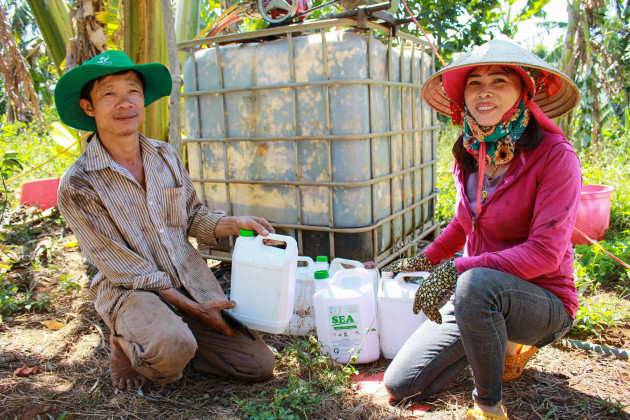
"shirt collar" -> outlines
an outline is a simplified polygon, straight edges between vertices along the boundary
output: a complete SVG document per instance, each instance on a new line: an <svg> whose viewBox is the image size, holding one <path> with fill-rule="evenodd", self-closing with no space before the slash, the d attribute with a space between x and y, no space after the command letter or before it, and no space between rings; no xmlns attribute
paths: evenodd
<svg viewBox="0 0 630 420"><path fill-rule="evenodd" d="M115 162L101 143L97 133L95 133L92 139L88 144L86 152L86 171L95 171L110 167L115 167ZM163 148L162 142L154 142L139 133L140 145L142 153L157 156L159 152L158 150Z"/></svg>

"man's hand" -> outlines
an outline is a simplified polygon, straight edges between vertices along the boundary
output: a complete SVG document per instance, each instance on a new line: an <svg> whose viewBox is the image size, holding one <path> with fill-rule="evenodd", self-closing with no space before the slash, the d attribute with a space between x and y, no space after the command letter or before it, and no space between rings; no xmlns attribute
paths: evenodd
<svg viewBox="0 0 630 420"><path fill-rule="evenodd" d="M275 233L275 230L267 220L261 217L251 216L225 216L220 219L215 228L215 238L220 238L239 234L240 229L253 230L259 235L266 236L270 233Z"/></svg>
<svg viewBox="0 0 630 420"><path fill-rule="evenodd" d="M385 271L392 272L395 274L402 272L409 272L424 271L431 272L435 267L429 260L423 252L420 252L417 256L409 258L405 258L397 260L384 267L381 271Z"/></svg>
<svg viewBox="0 0 630 420"><path fill-rule="evenodd" d="M230 309L236 306L235 301L228 301L215 300L211 301L207 301L196 304L197 308L190 312L190 315L206 325L222 333L227 336L234 336L239 334L239 332L231 328L224 320L220 313L220 309Z"/></svg>
<svg viewBox="0 0 630 420"><path fill-rule="evenodd" d="M209 327L222 333L228 336L234 336L239 333L228 326L219 312L222 309L230 309L236 306L235 301L219 300L215 300L198 303L190 299L174 288L171 288L158 291L160 296L180 311L198 320Z"/></svg>
<svg viewBox="0 0 630 420"><path fill-rule="evenodd" d="M418 314L421 309L429 319L439 324L443 323L439 309L444 306L454 291L459 274L453 261L449 260L437 266L425 280L421 282L415 296L413 307L414 314Z"/></svg>

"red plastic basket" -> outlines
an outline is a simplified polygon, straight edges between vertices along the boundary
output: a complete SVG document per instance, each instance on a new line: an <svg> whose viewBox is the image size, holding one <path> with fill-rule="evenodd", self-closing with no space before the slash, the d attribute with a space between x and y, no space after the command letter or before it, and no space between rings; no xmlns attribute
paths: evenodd
<svg viewBox="0 0 630 420"><path fill-rule="evenodd" d="M20 203L40 207L40 209L44 210L57 205L57 190L60 182L60 178L46 178L25 182L22 186Z"/></svg>

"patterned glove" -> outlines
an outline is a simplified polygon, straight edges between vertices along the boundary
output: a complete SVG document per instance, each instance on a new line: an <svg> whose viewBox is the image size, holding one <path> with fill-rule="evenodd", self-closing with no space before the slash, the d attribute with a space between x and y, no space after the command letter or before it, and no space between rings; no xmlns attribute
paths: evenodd
<svg viewBox="0 0 630 420"><path fill-rule="evenodd" d="M423 252L420 252L420 254L414 257L409 258L405 258L397 260L384 267L381 271L387 271L392 272L395 274L402 272L407 272L424 271L431 272L435 267L429 260Z"/></svg>
<svg viewBox="0 0 630 420"><path fill-rule="evenodd" d="M426 279L421 282L416 294L413 307L414 314L418 314L421 309L429 319L439 324L443 323L439 309L444 306L454 291L459 274L452 260L449 260L436 267Z"/></svg>

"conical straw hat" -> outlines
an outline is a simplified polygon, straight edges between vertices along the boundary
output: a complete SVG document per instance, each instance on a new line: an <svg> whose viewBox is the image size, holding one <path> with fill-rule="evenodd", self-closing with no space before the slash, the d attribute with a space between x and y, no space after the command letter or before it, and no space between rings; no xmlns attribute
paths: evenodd
<svg viewBox="0 0 630 420"><path fill-rule="evenodd" d="M493 65L514 67L519 73L530 91L535 92L532 79L520 67L527 69L537 82L542 75L546 76L547 86L534 96L534 101L549 118L556 118L569 112L578 104L580 97L579 91L574 82L561 72L550 66L547 62L508 39L495 39L480 46L475 47L430 77L422 87L422 96L426 103L438 112L451 117L451 101L460 108L464 106L464 89L467 75L475 67L482 65Z"/></svg>

